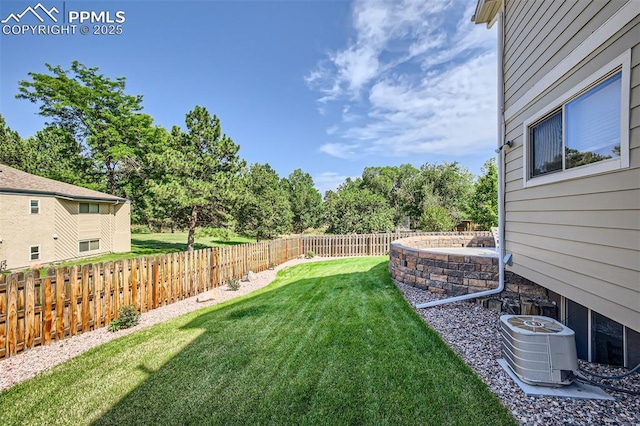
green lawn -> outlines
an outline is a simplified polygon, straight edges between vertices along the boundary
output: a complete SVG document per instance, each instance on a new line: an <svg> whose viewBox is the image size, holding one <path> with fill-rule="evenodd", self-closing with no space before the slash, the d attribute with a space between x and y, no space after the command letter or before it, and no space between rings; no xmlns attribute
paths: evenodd
<svg viewBox="0 0 640 426"><path fill-rule="evenodd" d="M198 311L110 342L0 394L0 424L98 424L180 424L247 425L259 424L394 425L418 424L435 425L515 425L516 421L465 363L451 351L408 305L390 279L385 258L351 258L300 265L280 272L275 282L256 293Z"/></svg>
<svg viewBox="0 0 640 426"><path fill-rule="evenodd" d="M111 253L93 257L80 259L61 263L66 266L113 261L117 260L134 258L144 256L152 256L174 252L186 252L187 232L170 233L131 234L131 251L126 253ZM213 237L201 237L195 239L195 249L202 249L211 247L224 246L255 242L255 239L243 236L234 236L228 240L225 240ZM46 274L46 268L42 269Z"/></svg>

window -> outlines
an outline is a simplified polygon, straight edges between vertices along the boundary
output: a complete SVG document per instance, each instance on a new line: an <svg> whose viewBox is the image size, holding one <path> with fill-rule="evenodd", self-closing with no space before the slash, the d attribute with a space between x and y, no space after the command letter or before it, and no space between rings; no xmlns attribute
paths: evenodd
<svg viewBox="0 0 640 426"><path fill-rule="evenodd" d="M624 344L623 339L624 329L623 325L604 316L594 311L592 313L592 359L598 363L603 363L611 365L624 365Z"/></svg>
<svg viewBox="0 0 640 426"><path fill-rule="evenodd" d="M39 200L30 200L30 214L39 214L40 210L39 212L40 205L39 207Z"/></svg>
<svg viewBox="0 0 640 426"><path fill-rule="evenodd" d="M614 170L629 166L629 86L630 52L627 52L579 84L524 123L524 186L531 186L590 175Z"/></svg>
<svg viewBox="0 0 640 426"><path fill-rule="evenodd" d="M79 243L79 252L83 252L97 250L100 248L99 239L93 239L95 240L91 240L81 241Z"/></svg>
<svg viewBox="0 0 640 426"><path fill-rule="evenodd" d="M90 214L99 213L99 204L97 203L79 203L79 213L84 214Z"/></svg>
<svg viewBox="0 0 640 426"><path fill-rule="evenodd" d="M640 362L640 333L629 328L611 319L568 298L560 296L561 316L563 323L575 332L575 340L578 358L593 362L615 365L633 367Z"/></svg>
<svg viewBox="0 0 640 426"><path fill-rule="evenodd" d="M40 259L40 246L31 246L30 249L30 259L31 261Z"/></svg>

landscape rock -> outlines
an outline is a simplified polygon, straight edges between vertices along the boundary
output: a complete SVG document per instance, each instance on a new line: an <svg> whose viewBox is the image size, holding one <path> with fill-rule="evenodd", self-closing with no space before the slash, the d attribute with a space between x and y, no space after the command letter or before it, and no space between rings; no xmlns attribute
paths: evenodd
<svg viewBox="0 0 640 426"><path fill-rule="evenodd" d="M257 280L257 274L250 270L243 276L242 281L247 282L253 282Z"/></svg>

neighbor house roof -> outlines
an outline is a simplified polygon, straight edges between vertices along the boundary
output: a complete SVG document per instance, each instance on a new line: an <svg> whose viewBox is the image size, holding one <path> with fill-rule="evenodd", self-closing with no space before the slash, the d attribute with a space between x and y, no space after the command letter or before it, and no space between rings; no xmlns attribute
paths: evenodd
<svg viewBox="0 0 640 426"><path fill-rule="evenodd" d="M483 23L490 27L492 25L497 14L503 7L503 0L478 0L476 6L475 13L470 20L476 24L481 24Z"/></svg>
<svg viewBox="0 0 640 426"><path fill-rule="evenodd" d="M75 200L86 200L116 202L128 202L126 199L105 193L58 181L34 175L8 166L0 163L0 193L44 195Z"/></svg>

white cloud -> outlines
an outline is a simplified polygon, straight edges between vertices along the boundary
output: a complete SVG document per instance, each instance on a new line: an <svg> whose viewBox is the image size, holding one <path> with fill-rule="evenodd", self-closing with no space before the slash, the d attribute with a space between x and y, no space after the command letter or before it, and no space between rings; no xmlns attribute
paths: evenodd
<svg viewBox="0 0 640 426"><path fill-rule="evenodd" d="M321 152L342 159L358 158L366 155L407 157L418 154L466 155L487 149L495 144L496 112L496 77L495 32L469 22L475 5L462 0L425 1L421 0L387 1L360 0L354 3L352 21L355 36L342 50L328 54L326 59L306 77L307 83L321 94L319 100L327 109L333 104L342 110L342 121L331 127L331 141L320 148Z"/></svg>
<svg viewBox="0 0 640 426"><path fill-rule="evenodd" d="M334 125L326 129L326 133L329 135L331 135L335 133L339 128L337 125Z"/></svg>
<svg viewBox="0 0 640 426"><path fill-rule="evenodd" d="M331 156L339 158L346 159L352 158L359 149L360 145L359 144L341 143L326 143L320 147L320 151L325 153Z"/></svg>
<svg viewBox="0 0 640 426"><path fill-rule="evenodd" d="M335 191L339 185L343 183L349 176L347 176L334 172L324 172L319 175L313 177L314 182L316 189L318 189L324 198L324 196L326 191L330 190ZM355 179L357 177L351 177L351 179Z"/></svg>

